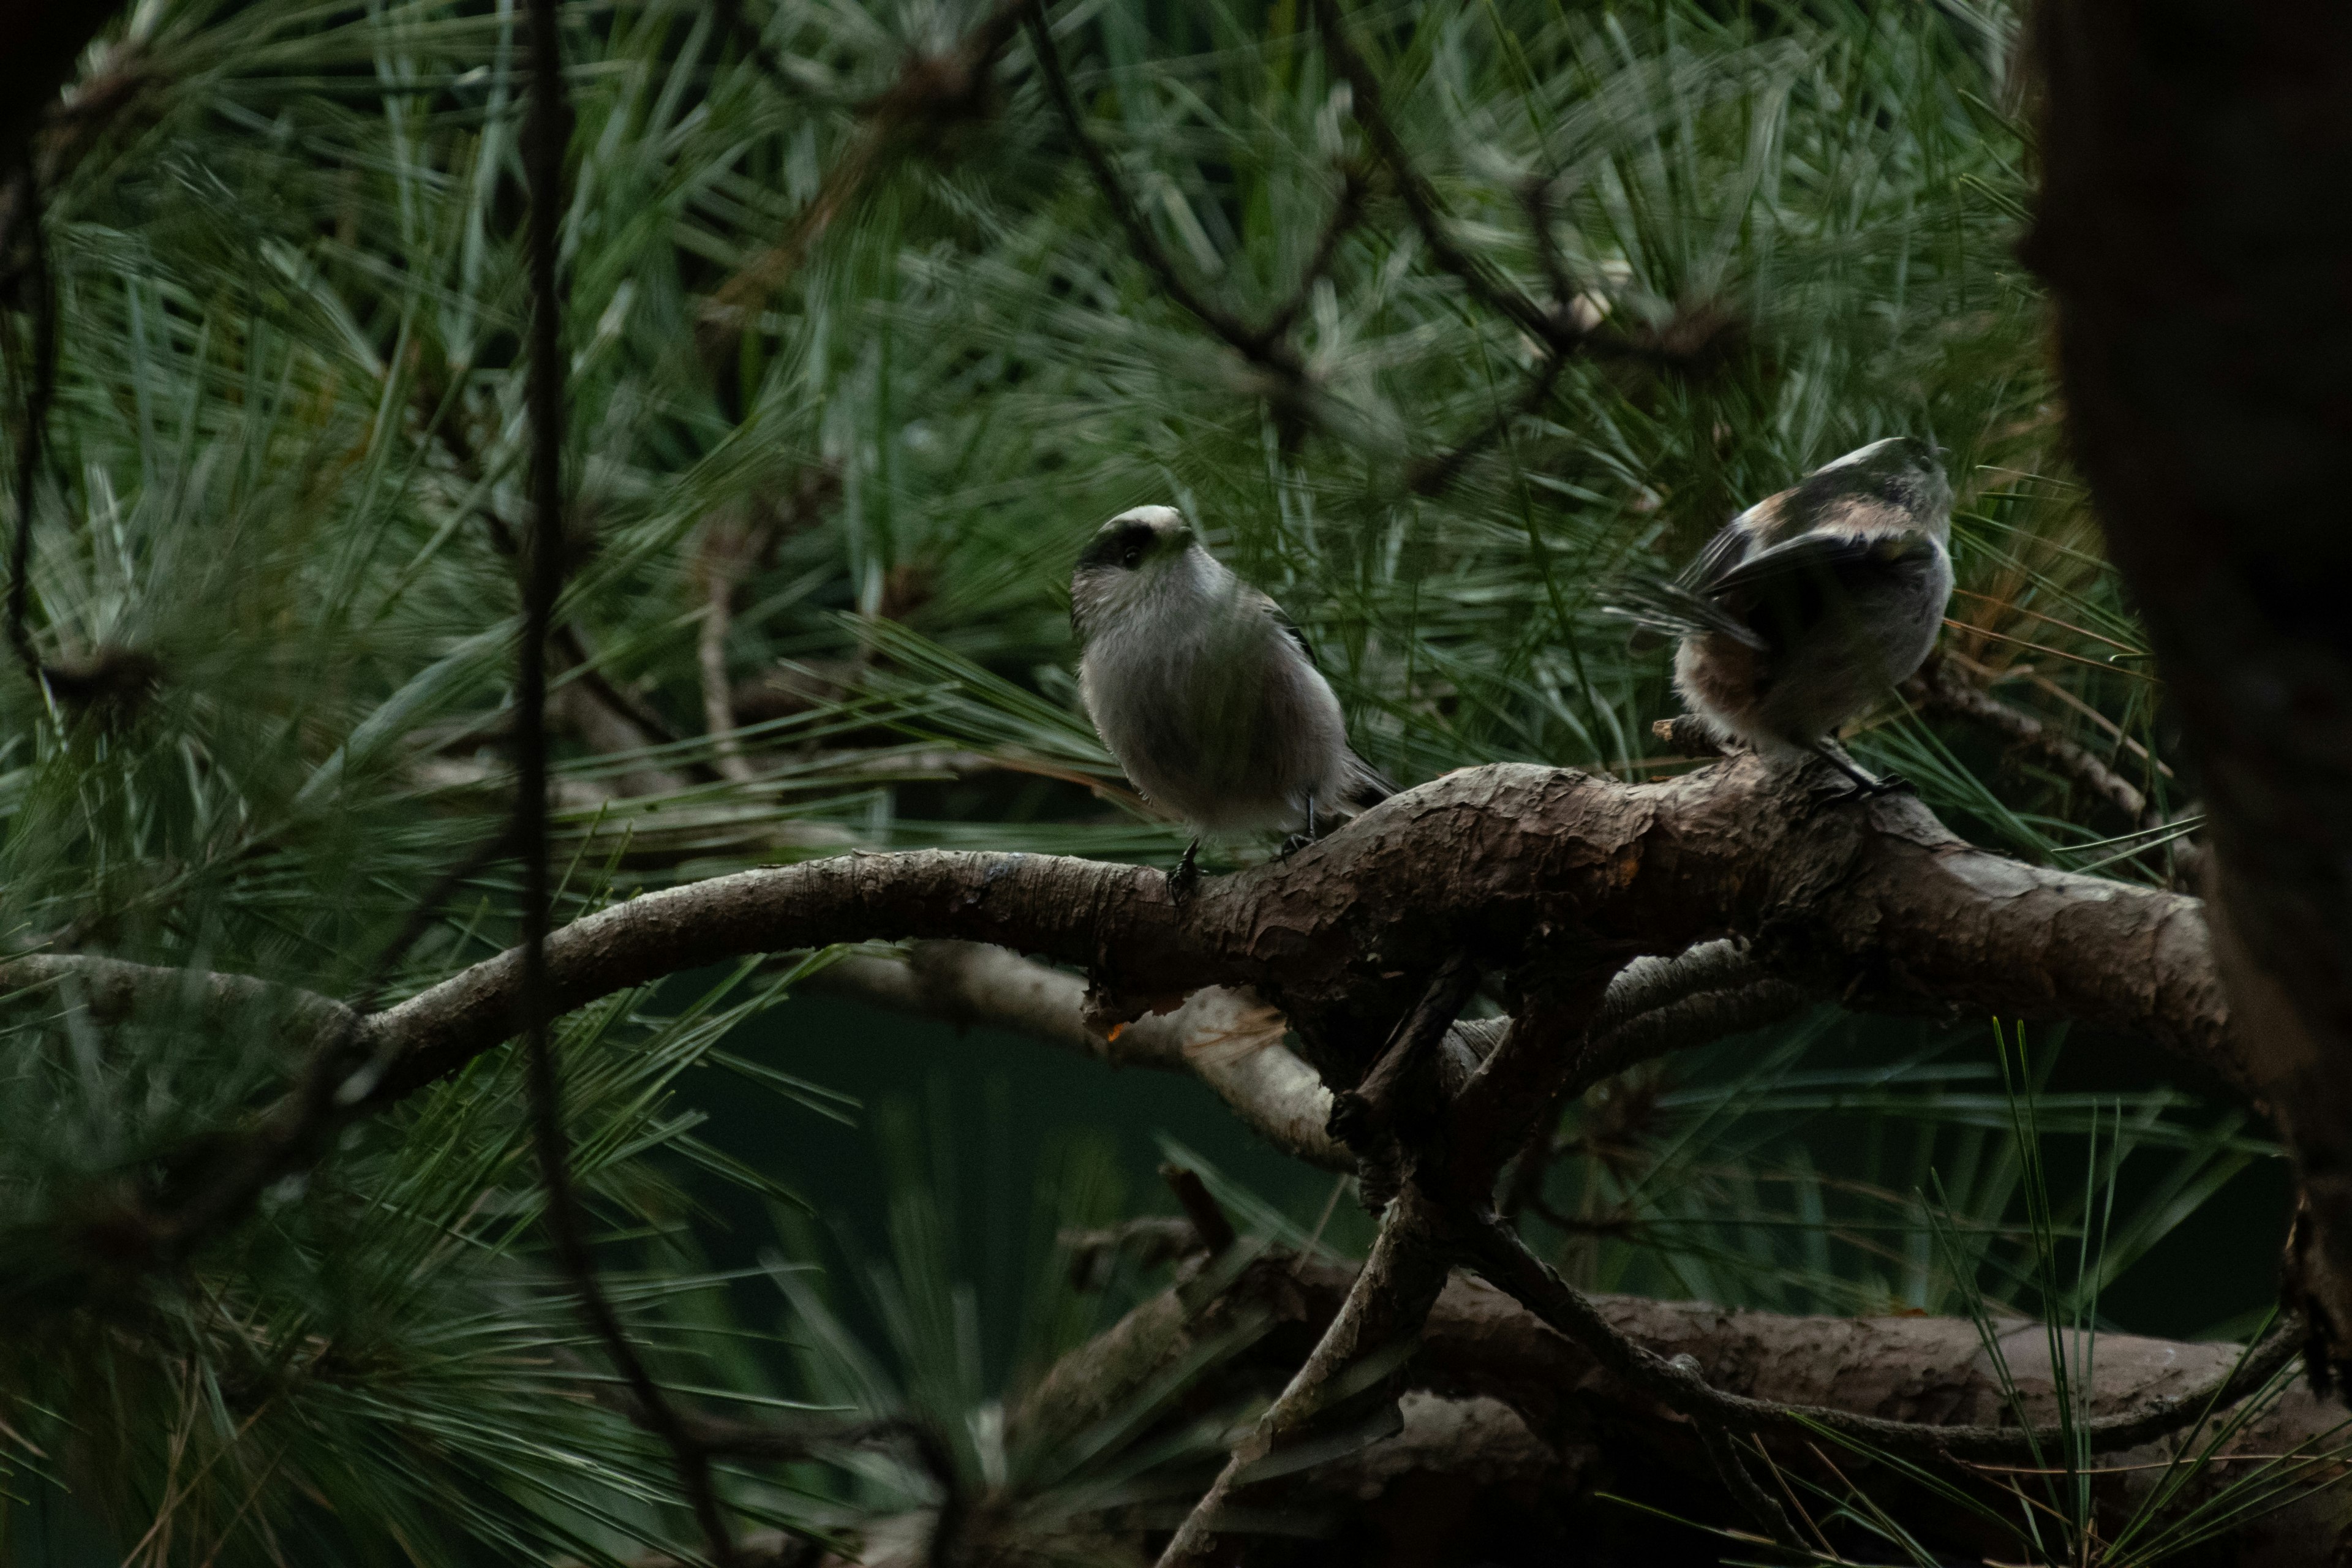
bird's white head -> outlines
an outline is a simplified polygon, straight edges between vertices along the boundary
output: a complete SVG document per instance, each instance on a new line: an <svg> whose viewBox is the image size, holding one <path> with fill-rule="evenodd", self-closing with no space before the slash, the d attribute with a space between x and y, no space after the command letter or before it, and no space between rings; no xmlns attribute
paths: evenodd
<svg viewBox="0 0 2352 1568"><path fill-rule="evenodd" d="M1146 504L1125 511L1104 522L1080 555L1072 580L1072 621L1082 636L1090 636L1105 618L1175 585L1177 578L1197 575L1201 558L1197 534L1176 507Z"/></svg>
<svg viewBox="0 0 2352 1568"><path fill-rule="evenodd" d="M1943 467L1943 454L1932 442L1907 436L1877 440L1820 467L1798 484L1791 497L1797 510L1805 515L1861 503L1881 510L1888 520L1944 537L1948 534L1953 492Z"/></svg>

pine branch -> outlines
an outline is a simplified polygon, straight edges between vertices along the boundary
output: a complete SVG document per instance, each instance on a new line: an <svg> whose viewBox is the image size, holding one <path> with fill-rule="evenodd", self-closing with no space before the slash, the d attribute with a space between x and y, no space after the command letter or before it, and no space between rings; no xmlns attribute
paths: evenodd
<svg viewBox="0 0 2352 1568"><path fill-rule="evenodd" d="M1913 798L1824 812L1809 804L1807 774L1777 774L1746 755L1662 784L1633 785L1524 765L1464 771L1397 796L1286 860L1213 880L1180 912L1158 871L1056 857L926 851L842 857L722 877L633 899L551 932L544 946L547 1016L676 973L734 957L864 940L947 937L980 941L1093 967L1098 986L1084 1022L1089 1034L1208 986L1249 985L1279 1008L1317 1070L1352 1080L1370 1064L1363 1047L1420 994L1404 987L1475 933L1482 959L1601 1004L1606 994L1550 947L1560 930L1615 951L1679 952L1715 931L1769 927L1784 968L1751 977L1755 958L1709 947L1660 985L1660 1005L1590 1034L1577 1003L1533 1010L1470 1075L1462 1098L1463 1131L1497 1168L1584 1064L1594 1073L1808 994L1841 994L1851 1005L1908 1009L1956 1004L2012 1016L2072 1018L2143 1034L2236 1082L2239 1059L2197 900L2023 864L1961 845ZM513 1037L526 985L520 948L483 962L337 1034L308 1064L296 1089L231 1142L237 1179L184 1210L110 1216L123 1255L166 1262L241 1212L262 1184L315 1157L334 1130L453 1073ZM1296 1108L1308 1080L1290 1074L1274 1101Z"/></svg>
<svg viewBox="0 0 2352 1568"><path fill-rule="evenodd" d="M1284 389L1286 400L1301 406L1309 388L1306 369L1288 336L1318 279L1328 271L1342 241L1360 219L1362 189L1351 171L1294 294L1256 327L1195 291L1156 236L1087 123L1069 83L1041 0L1024 16L1043 81L1065 128L1135 255L1152 272L1165 294L1243 357L1272 376Z"/></svg>
<svg viewBox="0 0 2352 1568"><path fill-rule="evenodd" d="M2214 1383L2182 1395L2158 1400L2144 1411L2105 1416L2073 1427L1948 1426L1884 1419L1825 1406L1801 1406L1725 1393L1708 1385L1694 1360L1663 1358L1615 1328L1584 1294L1563 1281L1499 1220L1465 1221L1470 1260L1482 1276L1553 1328L1582 1346L1612 1374L1690 1418L1741 1433L1776 1431L1804 1437L1832 1431L1862 1445L1927 1458L2036 1463L2071 1440L2097 1454L2133 1448L2190 1427L2265 1387L2301 1351L2300 1323L2286 1321Z"/></svg>
<svg viewBox="0 0 2352 1568"><path fill-rule="evenodd" d="M1278 1458L1282 1444L1300 1437L1330 1401L1333 1387L1349 1370L1410 1343L1445 1286L1447 1248L1435 1212L1410 1186L1387 1205L1370 1256L1312 1352L1231 1455L1209 1489L1197 1502L1157 1561L1160 1568L1213 1562L1224 1509L1235 1490L1247 1483L1251 1470Z"/></svg>
<svg viewBox="0 0 2352 1568"><path fill-rule="evenodd" d="M1928 710L1966 719L1995 733L2021 752L2036 757L2138 826L2161 826L2161 818L2151 815L2146 795L2086 750L2039 718L1996 698L1969 680L1950 657L1937 655L1904 685L1904 695Z"/></svg>

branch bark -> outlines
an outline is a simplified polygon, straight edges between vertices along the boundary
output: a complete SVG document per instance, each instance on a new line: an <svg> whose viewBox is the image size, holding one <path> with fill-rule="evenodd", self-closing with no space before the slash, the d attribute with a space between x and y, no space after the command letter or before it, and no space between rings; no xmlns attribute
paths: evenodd
<svg viewBox="0 0 2352 1568"><path fill-rule="evenodd" d="M1859 1005L2074 1019L2149 1037L2242 1089L2250 1080L2221 993L2198 900L2030 866L1960 843L1907 796L1819 807L1803 775L1776 776L1748 755L1661 784L1628 786L1568 771L1511 764L1461 772L1391 799L1288 859L1211 881L1180 911L1159 871L1055 857L934 851L846 856L711 879L631 900L551 933L546 946L549 1006L560 1014L615 992L728 958L866 939L973 938L1090 969L1097 984L1082 1022L1088 1037L1208 986L1247 986L1281 1012L1322 1089L1352 1088L1427 974L1458 952L1530 989L1739 933L1749 950L1707 949L1680 965L1626 970L1626 996L1651 982L1674 1010L1634 1014L1617 1028L1622 1051L1591 1053L1599 1034L1553 1033L1528 1082L1571 1082L1570 1048L1612 1070L1734 1019L1828 994ZM254 1170L309 1158L330 1126L390 1104L505 1043L516 1026L521 953L509 951L340 1032L302 1072L300 1088L256 1121ZM1226 1076L1227 1098L1265 1107L1279 1142L1314 1157L1298 1113L1321 1101L1296 1061L1269 1050L1237 1050ZM1476 1026L1457 1030L1446 1047L1475 1062ZM1052 1028L1075 1044L1064 1013Z"/></svg>
<svg viewBox="0 0 2352 1568"><path fill-rule="evenodd" d="M1431 1397L1477 1412L1499 1403L1548 1450L1548 1463L1528 1466L1565 1515L1590 1506L1590 1492L1605 1489L1717 1522L1739 1523L1689 1422L1650 1394L1621 1379L1591 1353L1486 1284L1455 1275L1438 1296L1426 1319L1419 1351L1402 1371L1407 1416ZM1709 1386L1738 1397L1934 1426L1989 1426L2006 1418L2005 1399L1972 1323L1958 1319L1796 1317L1600 1294L1588 1300L1612 1330L1668 1359L1692 1357ZM1271 1252L1255 1259L1220 1294L1206 1302L1191 1296L1185 1279L1058 1363L1011 1415L1010 1434L1023 1444L1084 1431L1171 1367L1244 1324L1261 1323L1257 1339L1229 1370L1233 1379L1277 1380L1297 1364L1300 1338L1319 1333L1338 1311L1356 1276L1346 1267ZM2101 1335L2092 1409L2099 1417L2161 1407L2228 1372L2238 1347ZM2245 1527L2229 1561L2271 1568L2320 1568L2352 1542L2352 1497L2338 1487ZM2272 1456L2326 1436L2342 1419L2325 1401L2291 1387L2230 1441L2226 1453ZM2051 1420L2056 1406L2042 1324L2020 1320L1999 1324L1999 1338L2032 1419ZM2108 1457L2092 1484L2104 1517L2121 1520L2164 1479L2165 1448L2152 1446ZM1808 1470L1803 1446L1767 1436L1778 1463ZM1366 1450L1356 1464L1379 1468L1401 1437ZM2234 1467L2223 1463L2203 1485L2227 1480Z"/></svg>
<svg viewBox="0 0 2352 1568"><path fill-rule="evenodd" d="M1335 1386L1348 1370L1402 1348L1408 1354L1428 1312L1446 1285L1446 1242L1442 1216L1409 1186L1386 1209L1373 1249L1308 1357L1242 1442L1158 1559L1158 1568L1178 1568L1212 1560L1223 1511L1234 1491L1279 1460L1278 1447L1299 1438L1334 1399Z"/></svg>
<svg viewBox="0 0 2352 1568"><path fill-rule="evenodd" d="M559 1009L728 956L861 940L961 936L1091 968L1097 984L1090 1025L1134 1017L1208 984L1250 984L1283 1010L1326 1081L1350 1087L1390 1024L1414 998L1412 979L1460 950L1497 972L1515 969L1568 932L1594 955L1671 954L1728 932L1752 934L1759 965L1862 1007L1963 1009L2031 1018L2068 1018L2148 1037L2244 1089L2251 1081L2219 989L2198 900L2021 864L1962 843L1906 796L1816 809L1801 779L1775 778L1752 756L1660 784L1628 786L1568 771L1510 764L1462 772L1396 797L1286 861L1213 880L1180 912L1156 870L1053 857L939 851L853 855L712 879L632 900L557 931L548 946L551 979ZM383 1103L457 1068L506 1038L518 963L512 952L479 963L366 1023L391 1067L370 1100Z"/></svg>

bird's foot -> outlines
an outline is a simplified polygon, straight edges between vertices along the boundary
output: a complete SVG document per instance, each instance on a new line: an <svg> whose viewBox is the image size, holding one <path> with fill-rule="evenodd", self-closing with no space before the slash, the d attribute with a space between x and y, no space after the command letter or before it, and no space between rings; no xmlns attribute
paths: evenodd
<svg viewBox="0 0 2352 1568"><path fill-rule="evenodd" d="M1316 841L1308 833L1297 833L1289 836L1283 840L1276 852L1277 858L1286 860Z"/></svg>
<svg viewBox="0 0 2352 1568"><path fill-rule="evenodd" d="M1166 874L1165 881L1171 900L1180 910L1185 907L1197 891L1202 877L1197 863L1198 839L1187 848L1174 872Z"/></svg>
<svg viewBox="0 0 2352 1568"><path fill-rule="evenodd" d="M1917 794L1917 786L1899 774L1891 772L1876 778L1861 775L1843 775L1821 781L1814 785L1812 793L1816 805L1824 806L1870 799L1891 794Z"/></svg>

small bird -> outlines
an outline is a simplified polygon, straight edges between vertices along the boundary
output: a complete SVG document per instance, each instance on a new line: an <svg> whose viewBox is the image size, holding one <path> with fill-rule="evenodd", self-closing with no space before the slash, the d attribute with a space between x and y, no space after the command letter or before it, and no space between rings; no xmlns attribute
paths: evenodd
<svg viewBox="0 0 2352 1568"><path fill-rule="evenodd" d="M1154 505L1124 511L1102 525L1077 562L1071 585L1071 624L1082 641L1081 697L1099 735L1146 798L1192 825L1197 834L1169 885L1181 903L1197 885L1201 837L1290 831L1285 852L1316 837L1318 824L1358 813L1394 793L1394 786L1350 749L1339 705L1299 632L1272 600L1213 558L1176 508Z"/></svg>
<svg viewBox="0 0 2352 1568"><path fill-rule="evenodd" d="M1675 667L1676 688L1689 709L1722 738L1741 741L1769 758L1790 763L1819 756L1843 773L1862 795L1906 786L1899 778L1871 779L1829 742L1835 730L1916 669L1935 642L1954 580L1948 548L1953 495L1935 447L1898 436L1872 443L1821 467L1796 485L1748 508L1727 523L1679 577L1630 575L1607 612L1635 622L1648 632L1681 638Z"/></svg>

